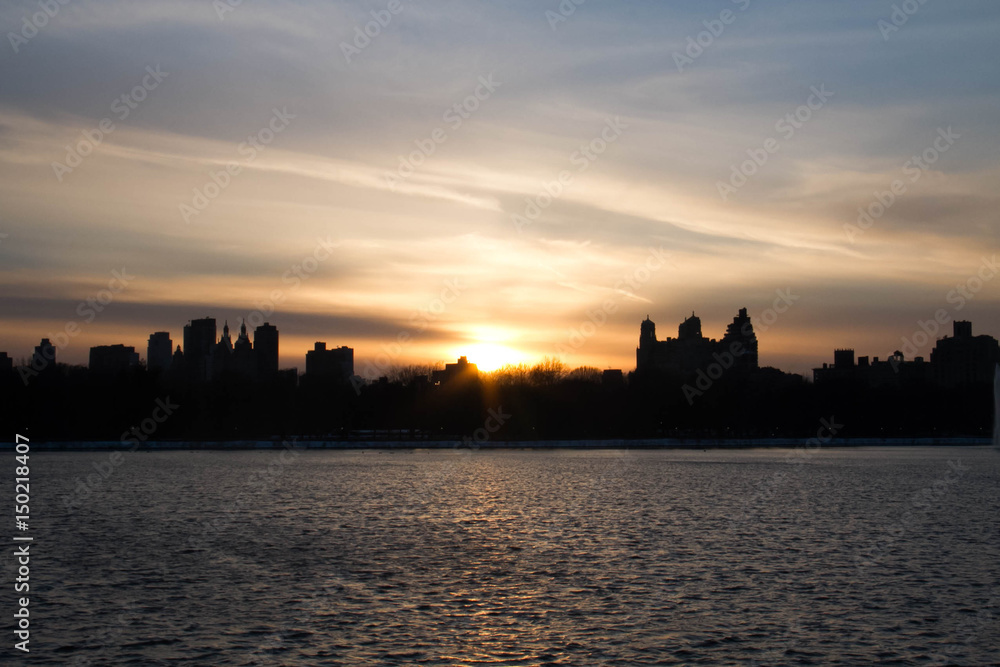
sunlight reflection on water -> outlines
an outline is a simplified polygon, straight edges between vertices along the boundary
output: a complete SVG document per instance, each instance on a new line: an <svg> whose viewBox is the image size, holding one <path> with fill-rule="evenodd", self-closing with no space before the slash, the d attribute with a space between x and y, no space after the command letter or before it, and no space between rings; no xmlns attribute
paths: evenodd
<svg viewBox="0 0 1000 667"><path fill-rule="evenodd" d="M277 466L277 451L133 453L73 514L62 501L107 453L40 454L32 459L38 554L32 559L32 663L37 664L374 664L858 664L889 662L987 664L998 654L1000 454L987 449L901 449L823 450L800 465L785 463L783 451L309 451ZM949 461L960 460L966 471L943 488Z"/></svg>

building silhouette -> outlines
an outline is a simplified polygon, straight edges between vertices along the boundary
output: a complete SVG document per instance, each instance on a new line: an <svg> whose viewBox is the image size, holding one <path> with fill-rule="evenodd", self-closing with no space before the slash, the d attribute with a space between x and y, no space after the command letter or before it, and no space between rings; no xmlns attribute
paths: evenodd
<svg viewBox="0 0 1000 667"><path fill-rule="evenodd" d="M257 372L259 377L267 377L275 375L278 371L279 363L279 335L276 327L266 322L255 329L254 336L253 352L256 357Z"/></svg>
<svg viewBox="0 0 1000 667"><path fill-rule="evenodd" d="M212 374L213 378L217 378L232 371L233 346L228 325L228 320L224 324L222 338L213 346L212 359Z"/></svg>
<svg viewBox="0 0 1000 667"><path fill-rule="evenodd" d="M166 372L172 366L172 356L173 344L169 332L156 332L150 335L147 345L147 368L152 371Z"/></svg>
<svg viewBox="0 0 1000 667"><path fill-rule="evenodd" d="M183 349L186 374L191 381L201 382L211 379L212 375L213 350L216 340L216 323L215 318L206 318L191 320L184 328L184 344Z"/></svg>
<svg viewBox="0 0 1000 667"><path fill-rule="evenodd" d="M616 388L624 386L624 375L622 369L606 369L602 371L601 380L602 386Z"/></svg>
<svg viewBox="0 0 1000 667"><path fill-rule="evenodd" d="M758 341L746 308L740 309L727 328L722 340L723 348L730 348L733 343L738 343L741 351L736 357L736 366L748 370L759 369Z"/></svg>
<svg viewBox="0 0 1000 667"><path fill-rule="evenodd" d="M218 346L225 350L228 353L232 353L233 349L233 345L228 325L228 321L225 321L223 330L223 334L219 341Z"/></svg>
<svg viewBox="0 0 1000 667"><path fill-rule="evenodd" d="M36 371L41 372L54 372L56 369L56 349L51 343L49 338L42 338L40 344L34 348L31 363L31 368Z"/></svg>
<svg viewBox="0 0 1000 667"><path fill-rule="evenodd" d="M834 351L834 361L832 365L826 363L813 371L814 383L819 384L838 382L853 382L872 387L896 387L918 383L934 384L947 388L954 388L974 384L992 382L995 364L1000 362L1000 347L997 340L988 335L972 336L971 321L954 321L953 326L953 336L939 339L931 353L929 363L922 355L908 361L899 349L884 360L862 356L855 361L855 351L851 349L838 349Z"/></svg>
<svg viewBox="0 0 1000 667"><path fill-rule="evenodd" d="M5 352L0 352L0 374L8 373L8 374L13 372L13 359Z"/></svg>
<svg viewBox="0 0 1000 667"><path fill-rule="evenodd" d="M316 342L313 350L306 352L306 375L312 378L320 378L347 379L354 375L354 349L347 347L340 347L333 349L327 349L325 342Z"/></svg>
<svg viewBox="0 0 1000 667"><path fill-rule="evenodd" d="M855 350L850 348L834 350L834 361L832 365L824 363L822 367L813 370L814 383L821 384L835 382L859 382L871 387L896 387L909 382L928 382L931 378L931 368L922 356L908 361L899 349L884 359L877 357L860 356L855 359Z"/></svg>
<svg viewBox="0 0 1000 667"><path fill-rule="evenodd" d="M257 369L256 362L254 357L253 346L248 335L245 321L241 321L240 333L233 347L230 368L236 373L245 377L255 377Z"/></svg>
<svg viewBox="0 0 1000 667"><path fill-rule="evenodd" d="M462 356L453 364L446 364L444 370L433 370L431 382L436 385L444 385L459 379L465 380L478 378L478 369L475 364L469 363L466 356Z"/></svg>
<svg viewBox="0 0 1000 667"><path fill-rule="evenodd" d="M139 365L139 355L133 347L121 344L90 347L89 368L91 372L105 374L115 374L126 371Z"/></svg>
<svg viewBox="0 0 1000 667"><path fill-rule="evenodd" d="M189 382L202 382L219 378L229 374L248 379L268 378L278 375L279 355L279 333L276 327L266 322L255 329L253 343L248 334L246 323L242 320L237 340L233 342L227 320L224 324L221 336L216 340L216 321L213 317L193 320L184 329L183 363ZM179 358L175 352L175 361Z"/></svg>
<svg viewBox="0 0 1000 667"><path fill-rule="evenodd" d="M647 317L641 324L639 346L636 351L636 373L668 373L682 375L690 375L725 357L732 356L732 363L723 364L744 370L758 369L758 342L746 308L741 308L721 340L709 339L702 334L701 321L694 313L679 325L677 338L668 338L662 341L657 341L654 322Z"/></svg>
<svg viewBox="0 0 1000 667"><path fill-rule="evenodd" d="M973 336L971 321L954 321L953 326L953 337L940 339L931 354L931 363L933 367L935 381L943 387L949 388L978 383L988 383L993 381L995 365L1000 362L1000 348L996 339L988 335Z"/></svg>
<svg viewBox="0 0 1000 667"><path fill-rule="evenodd" d="M183 373L185 366L183 352L180 345L178 345L172 356L171 365L171 372L176 374Z"/></svg>

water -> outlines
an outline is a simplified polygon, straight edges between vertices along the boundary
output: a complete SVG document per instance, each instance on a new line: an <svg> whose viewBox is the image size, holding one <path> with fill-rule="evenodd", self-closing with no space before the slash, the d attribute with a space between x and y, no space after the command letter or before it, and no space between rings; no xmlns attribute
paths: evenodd
<svg viewBox="0 0 1000 667"><path fill-rule="evenodd" d="M988 664L1000 661L1000 452L982 448L892 448L795 453L788 450L712 451L437 451L179 452L129 453L113 466L108 453L32 454L31 664L39 665L328 665L389 664L452 665L723 664ZM10 649L4 646L2 664L28 664ZM5 581L13 577L11 549L3 550ZM3 595L4 617L14 610L14 594Z"/></svg>

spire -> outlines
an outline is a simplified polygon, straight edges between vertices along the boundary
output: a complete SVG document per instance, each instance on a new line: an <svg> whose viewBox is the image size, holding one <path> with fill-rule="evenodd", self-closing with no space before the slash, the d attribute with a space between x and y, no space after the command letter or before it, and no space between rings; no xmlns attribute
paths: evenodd
<svg viewBox="0 0 1000 667"><path fill-rule="evenodd" d="M245 338L247 334L246 329L245 320L241 320L241 322L240 335Z"/></svg>
<svg viewBox="0 0 1000 667"><path fill-rule="evenodd" d="M228 338L229 337L229 333L228 320L226 320L225 323L224 327L223 332L224 337Z"/></svg>

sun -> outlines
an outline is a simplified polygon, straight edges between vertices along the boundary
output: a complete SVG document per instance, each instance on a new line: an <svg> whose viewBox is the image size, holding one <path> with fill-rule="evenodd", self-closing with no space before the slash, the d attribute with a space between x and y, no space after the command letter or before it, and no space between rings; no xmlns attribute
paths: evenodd
<svg viewBox="0 0 1000 667"><path fill-rule="evenodd" d="M522 352L506 346L493 343L478 343L464 347L462 354L467 357L470 363L475 363L480 371L489 372L496 370L508 364L516 364L524 360L525 356Z"/></svg>

